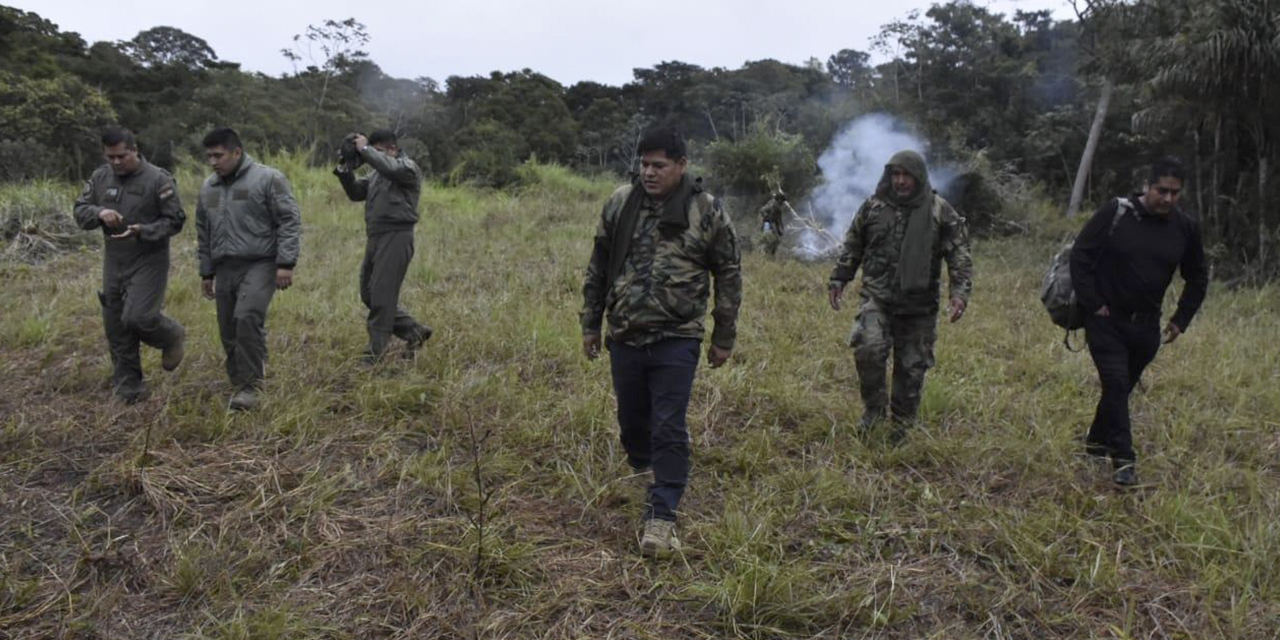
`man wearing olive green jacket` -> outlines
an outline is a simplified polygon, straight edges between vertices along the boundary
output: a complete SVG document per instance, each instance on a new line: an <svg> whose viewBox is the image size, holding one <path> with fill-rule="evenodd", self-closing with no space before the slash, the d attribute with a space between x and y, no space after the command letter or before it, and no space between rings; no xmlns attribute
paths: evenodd
<svg viewBox="0 0 1280 640"><path fill-rule="evenodd" d="M393 335L406 342L407 353L413 353L432 336L432 329L419 323L399 305L401 288L414 252L414 228L419 218L418 207L422 176L415 162L401 153L394 133L387 130L376 130L367 138L361 134L351 134L348 139L359 155L359 159L374 169L371 177L356 179L349 164L340 164L334 171L351 201L364 201L367 238L366 249L360 273L360 298L368 310L367 326L369 339L364 361L371 364L382 358Z"/></svg>
<svg viewBox="0 0 1280 640"><path fill-rule="evenodd" d="M104 236L103 284L99 297L113 367L112 384L115 397L128 405L146 398L149 391L144 381L139 344L146 344L163 350L162 367L169 371L175 370L183 358L184 328L162 312L170 263L169 238L180 232L186 219L174 180L168 172L149 163L140 155L134 135L125 129L106 130L101 140L106 164L93 173L75 204L74 213L77 224L84 229L101 228Z"/></svg>
<svg viewBox="0 0 1280 640"><path fill-rule="evenodd" d="M223 128L208 133L203 142L213 173L201 186L196 214L199 262L203 296L216 301L218 322L229 377L236 390L229 403L233 410L251 410L258 406L258 393L264 380L267 355L265 320L268 306L275 291L291 286L300 246L300 212L286 178L279 170L258 163L244 153L240 139L234 130Z"/></svg>

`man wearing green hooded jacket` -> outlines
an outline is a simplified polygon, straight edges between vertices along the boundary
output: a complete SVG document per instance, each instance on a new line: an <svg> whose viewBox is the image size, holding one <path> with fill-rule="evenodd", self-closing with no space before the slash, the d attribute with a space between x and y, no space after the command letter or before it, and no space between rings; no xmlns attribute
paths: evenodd
<svg viewBox="0 0 1280 640"><path fill-rule="evenodd" d="M948 318L954 323L964 315L972 285L972 263L965 220L932 189L925 160L919 153L907 150L894 155L886 166L874 195L862 205L851 224L829 283L829 304L838 312L843 292L861 265L863 272L859 311L848 343L853 347L865 412L858 426L865 431L887 416L893 419L895 441L905 435L905 428L917 418L925 374L933 364L942 262L946 261L949 280ZM892 396L886 385L886 363L893 354Z"/></svg>

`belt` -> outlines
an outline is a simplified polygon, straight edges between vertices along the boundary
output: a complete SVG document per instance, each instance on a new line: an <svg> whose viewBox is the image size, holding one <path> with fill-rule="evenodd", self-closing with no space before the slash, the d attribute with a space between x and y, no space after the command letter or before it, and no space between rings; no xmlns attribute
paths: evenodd
<svg viewBox="0 0 1280 640"><path fill-rule="evenodd" d="M1123 311L1111 310L1110 317L1115 320L1127 322L1133 324L1153 324L1158 325L1160 320L1160 313L1124 312Z"/></svg>

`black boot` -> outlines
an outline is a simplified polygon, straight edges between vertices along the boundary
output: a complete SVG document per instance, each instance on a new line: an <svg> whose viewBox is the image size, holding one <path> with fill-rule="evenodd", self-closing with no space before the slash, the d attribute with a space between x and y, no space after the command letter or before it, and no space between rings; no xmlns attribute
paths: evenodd
<svg viewBox="0 0 1280 640"><path fill-rule="evenodd" d="M1112 477L1115 484L1122 487L1132 487L1138 483L1136 472L1136 464L1134 460L1117 459L1113 459L1113 464L1114 472Z"/></svg>

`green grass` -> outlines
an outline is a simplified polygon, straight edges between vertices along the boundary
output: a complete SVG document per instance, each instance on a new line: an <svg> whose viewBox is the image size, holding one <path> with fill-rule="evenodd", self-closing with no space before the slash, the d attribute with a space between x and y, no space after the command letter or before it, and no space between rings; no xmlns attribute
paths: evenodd
<svg viewBox="0 0 1280 640"><path fill-rule="evenodd" d="M942 326L924 401L925 424L901 448L855 437L853 424L861 412L847 338L854 312L827 309L824 288L829 265L745 256L746 291L735 358L724 369L700 371L690 412L694 465L682 523L683 556L657 564L636 554L639 503L616 434L607 362L582 358L577 321L582 273L601 201L615 186L552 167L526 165L522 190L507 193L427 186L403 305L437 331L419 358L365 371L355 363L366 338L356 280L364 242L361 208L346 201L333 177L286 155L266 160L289 173L303 210L305 236L295 287L276 296L268 321L271 354L265 407L252 415L231 415L212 305L199 297L192 228L175 240L167 311L188 326L187 360L175 375L161 372L156 351L143 351L154 398L129 409L108 402L108 361L97 300L100 256L75 251L40 267L0 262L6 300L0 320L0 637L349 638L481 637L486 638L1277 638L1280 618L1280 292L1274 287L1229 291L1215 286L1189 333L1160 354L1132 402L1144 490L1117 493L1102 470L1075 455L1099 390L1087 355L1066 353L1035 297L1042 269L1065 223L1037 236L976 242L977 289L965 320ZM189 217L203 169L178 172Z"/></svg>

